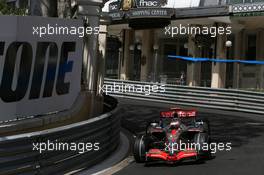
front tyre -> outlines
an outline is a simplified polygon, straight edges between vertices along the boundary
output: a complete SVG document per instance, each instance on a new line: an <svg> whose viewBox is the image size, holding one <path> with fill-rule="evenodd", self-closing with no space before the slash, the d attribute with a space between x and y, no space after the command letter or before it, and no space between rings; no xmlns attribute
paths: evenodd
<svg viewBox="0 0 264 175"><path fill-rule="evenodd" d="M146 154L145 136L140 136L142 137L137 137L134 144L134 148L133 150L134 154L134 158L137 163L143 163L145 162Z"/></svg>
<svg viewBox="0 0 264 175"><path fill-rule="evenodd" d="M197 147L196 150L198 154L198 159L205 159L210 157L211 155L211 150L209 149L210 147L210 143L208 133L202 133L200 132L196 134L195 133L194 142L195 143ZM208 150L203 150L203 148L202 148L204 144L208 144L207 145ZM198 146L199 145L201 146Z"/></svg>

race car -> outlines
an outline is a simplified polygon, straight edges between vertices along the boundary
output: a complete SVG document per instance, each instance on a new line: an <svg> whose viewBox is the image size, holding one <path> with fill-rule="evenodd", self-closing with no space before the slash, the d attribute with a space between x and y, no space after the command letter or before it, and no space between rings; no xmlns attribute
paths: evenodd
<svg viewBox="0 0 264 175"><path fill-rule="evenodd" d="M141 136L136 138L134 145L134 157L136 162L138 163L158 161L162 161L168 163L175 163L180 162L186 160L204 160L212 155L210 149L204 149L204 145L205 146L210 144L210 127L208 121L200 120L197 119L197 111L193 110L183 110L179 108L172 108L168 111L164 111L160 113L160 120L150 122L146 128L146 133Z"/></svg>

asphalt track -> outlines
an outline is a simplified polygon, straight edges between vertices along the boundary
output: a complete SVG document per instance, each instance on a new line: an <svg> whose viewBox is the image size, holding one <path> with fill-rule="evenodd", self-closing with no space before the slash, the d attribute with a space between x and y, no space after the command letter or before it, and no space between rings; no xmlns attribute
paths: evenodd
<svg viewBox="0 0 264 175"><path fill-rule="evenodd" d="M200 113L199 118L207 118L210 122L211 126L212 142L232 142L232 150L228 152L226 151L217 152L212 160L209 160L204 163L185 163L174 165L157 164L145 166L145 164L139 164L134 162L114 175L196 175L264 175L264 116L250 116L248 115L234 116L226 114L216 114L205 112L207 113ZM122 126L129 130L131 132L136 135L144 132L146 124L150 121L159 117L159 112L172 105L161 105L153 104L148 102L124 100L125 101L121 101L122 119Z"/></svg>

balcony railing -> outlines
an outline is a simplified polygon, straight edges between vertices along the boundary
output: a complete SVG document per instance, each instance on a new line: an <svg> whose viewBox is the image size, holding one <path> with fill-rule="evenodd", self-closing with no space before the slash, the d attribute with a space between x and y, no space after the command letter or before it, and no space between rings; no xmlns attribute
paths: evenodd
<svg viewBox="0 0 264 175"><path fill-rule="evenodd" d="M227 0L227 3L230 4L237 4L250 3L254 3L263 2L264 4L264 0Z"/></svg>

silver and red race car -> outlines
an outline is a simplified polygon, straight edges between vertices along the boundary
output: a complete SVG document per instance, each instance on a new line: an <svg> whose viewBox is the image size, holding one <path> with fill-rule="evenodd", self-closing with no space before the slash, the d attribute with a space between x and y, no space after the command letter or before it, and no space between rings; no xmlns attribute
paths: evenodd
<svg viewBox="0 0 264 175"><path fill-rule="evenodd" d="M197 119L197 111L193 110L184 110L177 108L173 108L168 111L160 112L160 121L154 121L149 123L146 129L146 133L141 136L136 138L134 145L134 157L136 162L140 163L145 162L162 161L168 163L175 163L186 160L203 160L211 156L211 151L203 148L207 148L210 143L210 127L208 121L200 120Z"/></svg>

